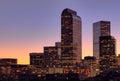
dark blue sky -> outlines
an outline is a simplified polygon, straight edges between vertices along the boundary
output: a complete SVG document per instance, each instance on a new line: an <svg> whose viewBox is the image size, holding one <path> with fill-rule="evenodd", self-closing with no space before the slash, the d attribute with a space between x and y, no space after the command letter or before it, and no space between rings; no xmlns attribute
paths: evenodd
<svg viewBox="0 0 120 81"><path fill-rule="evenodd" d="M117 40L117 53L120 53L119 48L120 48L119 44L120 38L120 31L119 33L120 27L120 0L58 0L9 0L1 0L0 3L0 44L1 42L0 49L0 57L10 57L17 58L19 59L19 63L28 63L29 55L30 52L42 52L43 50L43 46L55 45L54 44L54 42L59 41L60 41L61 19L61 13L64 8L69 8L74 10L78 12L77 13L82 19L82 26L83 46L83 56L90 55L92 55L92 23L102 20L112 21L111 22L111 28L112 34ZM22 60L22 59L26 59L27 60Z"/></svg>

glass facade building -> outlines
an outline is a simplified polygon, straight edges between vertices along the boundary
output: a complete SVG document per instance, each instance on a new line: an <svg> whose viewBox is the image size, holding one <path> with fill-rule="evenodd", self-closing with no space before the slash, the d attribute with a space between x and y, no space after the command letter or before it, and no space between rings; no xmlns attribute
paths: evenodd
<svg viewBox="0 0 120 81"><path fill-rule="evenodd" d="M100 42L100 61L99 62L100 72L102 72L109 69L114 68L116 68L117 63L116 54L116 42L114 37L110 36L101 36L100 39L99 44Z"/></svg>
<svg viewBox="0 0 120 81"><path fill-rule="evenodd" d="M99 46L99 37L102 36L110 36L111 32L110 31L110 21L101 21L93 23L93 56L95 56L97 60L98 58L99 60L99 49L100 51Z"/></svg>
<svg viewBox="0 0 120 81"><path fill-rule="evenodd" d="M82 58L82 23L81 19L77 14L77 12L67 8L65 9L64 9L61 15L61 60L62 64L67 65L72 65L76 63L79 63Z"/></svg>

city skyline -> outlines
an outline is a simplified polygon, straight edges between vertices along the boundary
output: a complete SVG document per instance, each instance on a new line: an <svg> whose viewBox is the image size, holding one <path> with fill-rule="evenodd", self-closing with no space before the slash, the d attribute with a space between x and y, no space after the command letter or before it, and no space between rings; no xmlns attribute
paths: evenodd
<svg viewBox="0 0 120 81"><path fill-rule="evenodd" d="M117 43L117 54L119 54L120 53L119 48L120 48L119 43L119 37L120 39L119 32L120 27L119 29L120 23L119 25L120 18L119 13L119 3L120 1L103 1L105 0L97 1L94 0L90 1L67 1L58 1L52 0L50 4L47 0L39 1L27 1L0 1L0 11L1 9L0 18L1 16L0 23L0 35L1 41L0 39L1 44L0 49L0 58L9 58L7 57L14 58L18 58L18 63L22 63L28 64L29 62L29 53L32 52L43 52L43 47L46 46L50 46L54 45L55 42L60 41L60 38L61 20L60 16L63 9L68 8L72 9L78 12L78 14L82 19L82 30L83 28L82 37L82 55L84 56L93 55L92 42L92 25L93 23L98 21L103 20L111 21L111 30L112 36L116 37ZM51 3L53 2L54 4Z"/></svg>

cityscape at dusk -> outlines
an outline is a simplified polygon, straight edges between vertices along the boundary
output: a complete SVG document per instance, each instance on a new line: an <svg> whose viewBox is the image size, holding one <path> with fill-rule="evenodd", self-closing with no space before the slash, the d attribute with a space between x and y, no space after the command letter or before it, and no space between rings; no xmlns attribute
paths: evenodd
<svg viewBox="0 0 120 81"><path fill-rule="evenodd" d="M57 1L53 0L49 2L48 0L41 1L37 0L33 1L32 0L18 1L13 0L9 1L0 1L0 40L1 43L0 48L0 81L120 81L120 52L119 47L120 40L119 25L120 27L119 20L119 13L120 15L119 6L119 1L102 1L104 0L98 1L93 0L91 1L81 1L83 0L77 1Z"/></svg>
<svg viewBox="0 0 120 81"><path fill-rule="evenodd" d="M119 7L120 7L119 3L120 1L116 1L110 0L112 1L102 0L97 1L95 0L89 0L91 1L85 0L74 0L76 1L70 0L62 1L50 0L52 1L44 0L22 0L18 1L14 0L8 1L10 0L6 0L4 1L0 1L0 12L1 10L0 17L0 43L1 41L0 50L0 57L3 58L17 58L19 64L29 64L29 53L34 52L43 52L43 47L46 46L53 46L54 42L61 41L61 36L60 32L61 28L61 20L60 15L61 17L61 11L66 8L69 8L75 10L82 20L82 57L90 55L91 57L93 54L93 38L92 34L93 30L93 23L102 20L106 20L111 21L111 30L112 35L116 38L116 48L117 46L116 53L118 54L120 53L119 48L120 48L119 43L120 35L119 28L120 30L120 25L119 20L120 22L120 18L119 13L120 15Z"/></svg>

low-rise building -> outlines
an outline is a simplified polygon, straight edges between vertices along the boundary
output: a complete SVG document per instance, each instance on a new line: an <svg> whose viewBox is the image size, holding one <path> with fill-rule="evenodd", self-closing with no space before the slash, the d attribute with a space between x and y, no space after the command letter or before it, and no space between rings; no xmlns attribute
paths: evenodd
<svg viewBox="0 0 120 81"><path fill-rule="evenodd" d="M44 67L44 54L42 53L30 53L30 65L33 65L39 67Z"/></svg>
<svg viewBox="0 0 120 81"><path fill-rule="evenodd" d="M97 57L91 56L88 56L84 57L84 58L83 62L84 66L90 67L91 69L91 77L95 76L100 73L99 72L98 62L96 58Z"/></svg>
<svg viewBox="0 0 120 81"><path fill-rule="evenodd" d="M0 65L16 65L17 63L17 59L13 58L0 58Z"/></svg>
<svg viewBox="0 0 120 81"><path fill-rule="evenodd" d="M57 42L55 46L45 46L44 49L44 59L46 67L52 67L50 68L54 67L58 67L60 65L60 61L59 58L60 60L61 50L61 43L59 42Z"/></svg>

